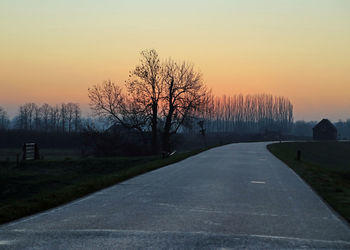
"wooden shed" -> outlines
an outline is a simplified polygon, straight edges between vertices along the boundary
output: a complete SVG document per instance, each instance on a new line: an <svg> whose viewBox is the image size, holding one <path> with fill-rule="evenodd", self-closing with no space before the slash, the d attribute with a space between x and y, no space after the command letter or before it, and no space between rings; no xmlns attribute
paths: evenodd
<svg viewBox="0 0 350 250"><path fill-rule="evenodd" d="M335 126L327 119L322 119L318 124L313 127L313 139L316 140L336 140L337 138L337 130Z"/></svg>

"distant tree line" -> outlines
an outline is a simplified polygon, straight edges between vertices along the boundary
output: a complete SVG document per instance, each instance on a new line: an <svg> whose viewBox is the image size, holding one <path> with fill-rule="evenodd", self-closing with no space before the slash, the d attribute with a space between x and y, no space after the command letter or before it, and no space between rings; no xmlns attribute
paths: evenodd
<svg viewBox="0 0 350 250"><path fill-rule="evenodd" d="M6 111L0 106L0 147L20 147L23 142L34 141L45 147L79 147L83 146L82 150L99 155L121 155L144 154L150 153L150 148L144 146L151 141L151 135L147 132L137 133L136 129L127 128L120 124L100 126L98 121L81 117L77 123L81 126L74 125L74 119L68 119L64 123L59 116L63 104L51 106L51 114L47 120L44 115L34 114L32 120L28 118L27 125L20 126L19 119L22 110L22 116L29 107L48 107L44 104L43 106L23 104L18 110L18 114L11 120ZM274 139L263 134L270 131L276 131L284 135L283 138L298 139L312 139L312 129L318 121L290 121L292 112L287 112L291 116L281 114L277 115L265 108L258 108L270 116L258 116L257 111L258 107L245 108L246 97L239 95L233 97L219 97L211 96L211 100L206 103L206 109L202 108L200 113L195 114L191 122L187 121L181 128L180 133L173 138L177 147L192 149L200 146L241 141ZM350 139L350 120L334 122L338 130L338 139ZM276 102L275 107L280 100L284 100L282 107L291 108L288 101L278 97L272 97ZM268 104L271 99L270 95L255 95L248 98L269 98ZM235 108L234 102L239 100L241 109ZM244 113L248 111L256 115ZM62 117L71 116L69 114Z"/></svg>
<svg viewBox="0 0 350 250"><path fill-rule="evenodd" d="M198 123L205 128L206 132L241 133L260 133L268 130L286 134L290 133L293 126L293 106L287 98L283 97L278 97L266 94L247 95L246 96L240 95L216 97L212 96L208 99L200 113L196 115L202 122Z"/></svg>
<svg viewBox="0 0 350 250"><path fill-rule="evenodd" d="M11 122L6 112L0 106L0 129L9 129L9 128L26 131L53 132L57 132L68 133L77 132L81 131L82 127L82 113L78 103L64 103L57 105L52 106L48 104L44 104L40 106L34 103L25 103L19 107L17 114ZM12 127L9 126L12 122Z"/></svg>
<svg viewBox="0 0 350 250"><path fill-rule="evenodd" d="M314 136L313 135L313 131L312 128L319 122L315 121L309 121L297 120L293 125L293 127L291 133L296 136L301 137L305 137L305 138Z"/></svg>
<svg viewBox="0 0 350 250"><path fill-rule="evenodd" d="M338 131L338 135L339 139L345 139L349 140L350 138L350 119L348 119L345 121L340 120L334 124L336 127Z"/></svg>
<svg viewBox="0 0 350 250"><path fill-rule="evenodd" d="M264 94L260 95L246 95L222 96L220 97L211 95L200 112L194 113L192 122L183 124L181 131L195 133L194 129L198 132L202 125L205 129L205 133L225 133L229 132L240 133L250 133L263 132L266 130L275 130L283 133L301 137L312 137L312 128L316 125L318 121L308 121L298 120L293 122L293 107L289 100L283 97L275 97L271 95ZM93 126L98 130L102 127L108 129L108 125L97 124L96 120L89 118L83 117L78 103L71 103L55 105L44 104L40 106L34 103L27 103L20 106L15 117L11 119L5 109L0 106L0 130L8 130L12 129L28 131L57 132L79 132L86 128L87 123ZM350 119L344 121L340 120L334 123L338 131L339 139L350 139ZM197 123L204 121L201 126Z"/></svg>
<svg viewBox="0 0 350 250"><path fill-rule="evenodd" d="M6 111L0 106L0 130L4 130L9 129L10 124L10 120L8 115Z"/></svg>

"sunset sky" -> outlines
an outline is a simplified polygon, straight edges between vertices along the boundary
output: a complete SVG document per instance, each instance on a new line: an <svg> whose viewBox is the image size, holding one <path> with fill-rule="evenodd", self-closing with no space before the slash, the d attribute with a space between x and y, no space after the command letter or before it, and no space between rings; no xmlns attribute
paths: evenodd
<svg viewBox="0 0 350 250"><path fill-rule="evenodd" d="M140 50L155 48L163 59L170 57L194 63L203 74L204 81L218 95L222 95L266 93L288 97L294 105L295 119L316 120L325 117L335 120L350 118L350 0L344 0L207 0L180 0L176 1L134 0L59 0L0 0L0 104L13 116L16 112L18 105L29 102L54 104L64 102L79 102L87 113L87 89L93 85L107 79L123 84L129 72L138 62Z"/></svg>

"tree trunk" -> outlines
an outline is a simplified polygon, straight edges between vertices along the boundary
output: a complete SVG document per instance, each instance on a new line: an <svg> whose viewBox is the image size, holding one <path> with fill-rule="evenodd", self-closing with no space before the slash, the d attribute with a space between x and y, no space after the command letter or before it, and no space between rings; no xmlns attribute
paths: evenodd
<svg viewBox="0 0 350 250"><path fill-rule="evenodd" d="M152 108L152 113L153 111L152 118L152 142L151 140L152 153L157 153L158 149L158 141L157 134L158 136L157 126L158 116L157 118L158 109L158 105L157 103L153 103Z"/></svg>
<svg viewBox="0 0 350 250"><path fill-rule="evenodd" d="M162 147L163 151L170 152L170 132L171 128L172 118L174 112L173 97L173 93L174 79L172 79L168 90L169 90L168 102L169 108L168 114L166 115L166 119L164 127L162 142Z"/></svg>

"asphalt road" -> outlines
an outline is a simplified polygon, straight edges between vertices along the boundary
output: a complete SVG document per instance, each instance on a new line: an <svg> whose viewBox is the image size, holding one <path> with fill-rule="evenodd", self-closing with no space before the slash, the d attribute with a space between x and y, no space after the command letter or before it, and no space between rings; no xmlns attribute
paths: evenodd
<svg viewBox="0 0 350 250"><path fill-rule="evenodd" d="M0 249L170 249L211 249L234 248L263 249L299 248L309 248L350 249L350 230L348 225L341 219L290 169L266 150L266 143L239 143L212 149L180 162L129 180L66 205L0 227Z"/></svg>

